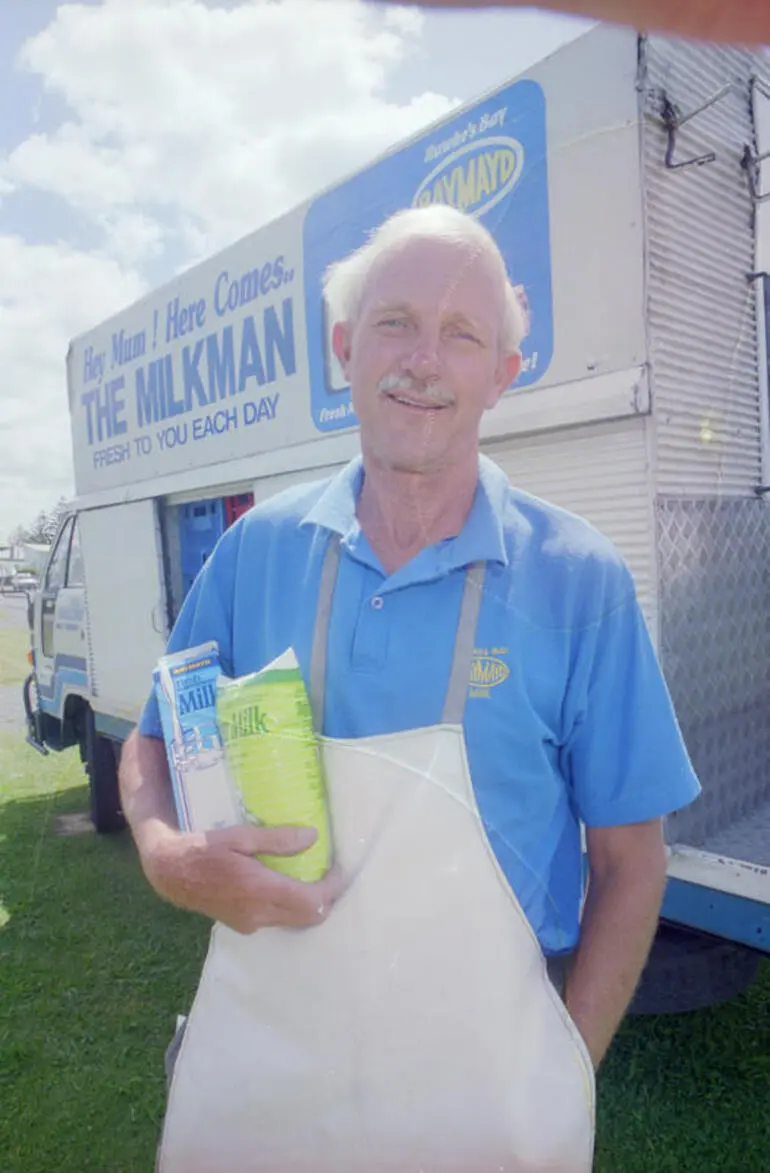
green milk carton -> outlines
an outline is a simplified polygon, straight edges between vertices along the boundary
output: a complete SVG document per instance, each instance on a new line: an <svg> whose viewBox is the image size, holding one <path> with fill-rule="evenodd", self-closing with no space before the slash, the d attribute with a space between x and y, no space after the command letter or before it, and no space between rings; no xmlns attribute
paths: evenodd
<svg viewBox="0 0 770 1173"><path fill-rule="evenodd" d="M291 825L314 826L319 834L314 844L301 854L288 857L260 856L262 863L286 875L309 883L323 878L331 863L331 838L326 790L309 700L295 654L291 648L259 672L236 679L218 678L216 699L217 719L231 777L239 792L246 821L265 826Z"/></svg>

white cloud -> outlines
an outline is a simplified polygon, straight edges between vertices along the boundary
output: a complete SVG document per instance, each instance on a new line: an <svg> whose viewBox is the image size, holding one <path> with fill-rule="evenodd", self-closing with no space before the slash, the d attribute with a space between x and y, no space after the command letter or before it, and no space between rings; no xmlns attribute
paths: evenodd
<svg viewBox="0 0 770 1173"><path fill-rule="evenodd" d="M285 0L280 4L256 0L231 9L207 7L199 0L106 0L102 6L62 5L50 26L25 45L21 61L67 102L72 117L57 129L32 136L9 155L4 169L7 178L60 194L74 206L92 215L151 207L167 236L191 221L209 251L253 229L380 152L386 146L446 112L453 103L446 96L423 94L400 106L382 97L387 78L416 44L424 20L418 12L378 11L353 0Z"/></svg>
<svg viewBox="0 0 770 1173"><path fill-rule="evenodd" d="M114 261L99 255L79 252L60 245L29 245L17 237L0 236L0 368L2 372L2 425L0 432L0 543L17 524L32 520L41 508L49 508L59 496L72 493L69 421L64 362L69 341L89 326L139 297L146 289L140 275L122 268Z"/></svg>
<svg viewBox="0 0 770 1173"><path fill-rule="evenodd" d="M119 210L115 212L102 213L97 216L98 222L105 232L106 248L116 259L129 265L139 260L148 260L161 255L163 250L163 234L160 224L153 218L142 213Z"/></svg>
<svg viewBox="0 0 770 1173"><path fill-rule="evenodd" d="M16 189L16 185L11 182L0 173L0 207L2 207L3 197L12 194Z"/></svg>
<svg viewBox="0 0 770 1173"><path fill-rule="evenodd" d="M385 10L384 15L386 27L392 28L401 33L408 34L418 34L422 29L424 17L418 8L406 8L390 7Z"/></svg>
<svg viewBox="0 0 770 1173"><path fill-rule="evenodd" d="M3 371L4 426L0 436L0 533L72 489L64 359L69 339L136 298L144 288L143 268L150 260L171 272L246 234L372 158L388 146L451 109L454 97L425 93L401 103L386 99L388 81L407 55L417 50L424 19L418 11L376 9L353 0L249 0L223 8L197 0L103 0L102 4L61 3L52 22L24 45L18 61L64 107L60 125L35 124L35 132L0 158L0 197L36 189L57 196L92 226L99 246L88 254L52 241L28 245L16 238L0 237L0 361Z"/></svg>
<svg viewBox="0 0 770 1173"><path fill-rule="evenodd" d="M68 121L53 135L38 133L31 135L11 153L6 165L6 175L11 176L16 185L52 191L74 206L96 215L103 208L128 204L135 196L134 187L124 169L121 150L95 145L83 127Z"/></svg>

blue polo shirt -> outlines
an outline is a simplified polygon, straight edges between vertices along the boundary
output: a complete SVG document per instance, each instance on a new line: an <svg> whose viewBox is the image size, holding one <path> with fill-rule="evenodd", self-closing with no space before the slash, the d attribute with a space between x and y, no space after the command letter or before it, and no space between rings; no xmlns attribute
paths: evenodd
<svg viewBox="0 0 770 1173"><path fill-rule="evenodd" d="M170 652L216 639L225 673L238 676L258 670L292 645L307 683L321 569L331 533L341 535L341 556L330 621L323 733L334 738L364 737L439 724L447 688L466 568L476 560L486 560L487 567L464 717L468 759L480 814L493 850L547 954L568 950L577 943L582 890L580 827L628 824L662 816L691 803L699 790L636 596L632 577L613 545L584 520L511 487L503 471L482 456L476 495L461 533L426 549L392 575L386 575L354 515L364 473L360 456L332 479L290 489L251 509L225 532L189 592L168 643ZM156 701L150 696L139 724L142 734L162 737Z"/></svg>

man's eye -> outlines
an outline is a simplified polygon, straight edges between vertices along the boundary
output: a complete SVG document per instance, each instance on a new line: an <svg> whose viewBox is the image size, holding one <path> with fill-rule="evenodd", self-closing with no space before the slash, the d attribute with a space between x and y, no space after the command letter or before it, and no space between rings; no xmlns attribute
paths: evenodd
<svg viewBox="0 0 770 1173"><path fill-rule="evenodd" d="M469 330L459 327L455 327L450 330L453 337L479 344L480 341L478 337Z"/></svg>
<svg viewBox="0 0 770 1173"><path fill-rule="evenodd" d="M407 323L405 319L393 318L387 318L379 321L378 326L395 327L406 327Z"/></svg>

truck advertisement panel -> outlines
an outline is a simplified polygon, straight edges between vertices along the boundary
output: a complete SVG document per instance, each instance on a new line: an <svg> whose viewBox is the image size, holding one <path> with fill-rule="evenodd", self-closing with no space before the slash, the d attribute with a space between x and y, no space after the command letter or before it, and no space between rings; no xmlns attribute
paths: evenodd
<svg viewBox="0 0 770 1173"><path fill-rule="evenodd" d="M544 92L537 82L525 79L504 88L440 124L279 221L266 226L73 343L67 360L77 491L81 494L307 441L328 432L357 427L349 392L330 347L331 327L321 291L325 267L362 244L370 232L396 210L442 202L477 215L494 234L508 263L512 280L524 290L533 320L518 388L535 383L548 368L553 342Z"/></svg>
<svg viewBox="0 0 770 1173"><path fill-rule="evenodd" d="M77 493L83 494L238 457L309 438L313 425L301 402L306 398L307 368L302 289L301 214L294 214L211 259L72 344L68 356L68 379Z"/></svg>
<svg viewBox="0 0 770 1173"><path fill-rule="evenodd" d="M326 267L363 244L372 230L397 210L446 202L476 217L494 234L515 284L528 302L531 322L519 378L492 416L528 428L536 415L541 426L553 427L575 419L575 405L586 395L585 380L636 369L645 360L643 210L640 172L636 37L625 30L605 28L575 42L531 72L464 107L284 217L256 231L73 342L67 359L76 489L80 496L225 462L287 450L284 465L307 460L308 445L333 443L356 428L349 389L329 345L332 326L321 288ZM633 378L619 383L625 405Z"/></svg>
<svg viewBox="0 0 770 1173"><path fill-rule="evenodd" d="M524 79L501 90L360 173L341 186L322 195L309 206L304 223L305 302L312 417L317 428L323 431L349 427L353 416L349 390L331 349L331 327L321 294L321 277L329 264L364 244L371 230L401 208L448 204L474 215L492 232L504 257L512 283L521 287L530 310L532 328L523 346L523 365L516 387L522 389L538 380L548 368L553 350L553 326L544 91L536 81Z"/></svg>

